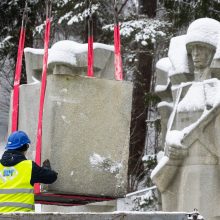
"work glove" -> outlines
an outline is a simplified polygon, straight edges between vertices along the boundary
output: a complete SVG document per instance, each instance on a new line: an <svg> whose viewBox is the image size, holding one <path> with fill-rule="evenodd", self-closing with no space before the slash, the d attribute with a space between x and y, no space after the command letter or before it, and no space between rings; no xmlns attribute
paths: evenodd
<svg viewBox="0 0 220 220"><path fill-rule="evenodd" d="M46 159L43 163L43 168L50 169L51 171L51 167L49 159Z"/></svg>

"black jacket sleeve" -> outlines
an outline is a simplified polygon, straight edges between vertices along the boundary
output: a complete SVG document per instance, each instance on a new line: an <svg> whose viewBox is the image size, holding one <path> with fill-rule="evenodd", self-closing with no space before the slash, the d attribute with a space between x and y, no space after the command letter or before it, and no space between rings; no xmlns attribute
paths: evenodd
<svg viewBox="0 0 220 220"><path fill-rule="evenodd" d="M58 173L57 173L54 171L50 169L38 166L35 162L32 161L32 171L31 182L30 180L31 185L34 185L34 183L39 183L50 184L56 181Z"/></svg>

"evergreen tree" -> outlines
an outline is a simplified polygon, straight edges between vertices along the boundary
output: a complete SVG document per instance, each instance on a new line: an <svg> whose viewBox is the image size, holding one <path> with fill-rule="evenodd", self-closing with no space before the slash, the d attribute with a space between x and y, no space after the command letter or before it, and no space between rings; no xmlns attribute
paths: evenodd
<svg viewBox="0 0 220 220"><path fill-rule="evenodd" d="M184 27L188 27L189 23L196 19L204 17L209 17L217 20L220 21L220 2L216 0L177 0L179 1L173 0L159 0L160 4L165 8L167 12L166 16L168 20L172 22L174 26L174 31L177 31Z"/></svg>

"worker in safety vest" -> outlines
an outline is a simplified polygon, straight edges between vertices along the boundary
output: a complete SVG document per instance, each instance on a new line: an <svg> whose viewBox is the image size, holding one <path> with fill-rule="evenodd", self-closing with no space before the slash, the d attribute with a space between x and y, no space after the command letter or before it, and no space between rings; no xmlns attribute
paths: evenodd
<svg viewBox="0 0 220 220"><path fill-rule="evenodd" d="M7 141L6 150L3 155L0 162L0 212L27 212L34 211L34 196L33 187L34 183L39 183L50 184L56 181L58 174L54 171L47 167L41 167L31 160L27 160L25 156L31 142L29 138L25 132L21 131L15 131L9 136Z"/></svg>

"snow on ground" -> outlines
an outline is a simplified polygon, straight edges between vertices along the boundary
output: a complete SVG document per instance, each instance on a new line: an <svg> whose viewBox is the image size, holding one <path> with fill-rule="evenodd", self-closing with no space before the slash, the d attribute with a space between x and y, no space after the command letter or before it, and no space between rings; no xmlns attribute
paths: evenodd
<svg viewBox="0 0 220 220"><path fill-rule="evenodd" d="M151 187L140 190L127 194L125 198L117 199L117 210L120 211L154 211L158 210L157 203L157 188L158 187L154 186L152 187Z"/></svg>

